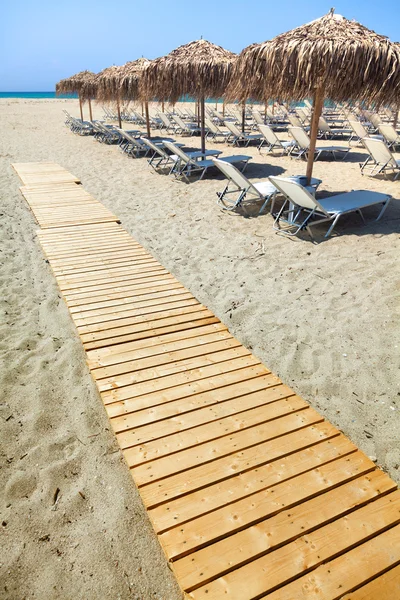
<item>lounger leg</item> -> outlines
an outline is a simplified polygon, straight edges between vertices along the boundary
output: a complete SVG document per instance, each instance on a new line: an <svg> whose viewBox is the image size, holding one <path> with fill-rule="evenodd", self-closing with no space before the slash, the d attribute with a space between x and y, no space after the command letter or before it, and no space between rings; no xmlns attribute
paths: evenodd
<svg viewBox="0 0 400 600"><path fill-rule="evenodd" d="M334 219L332 224L328 230L324 237L326 238L329 237L329 236L333 230L338 220L340 215L336 215L336 217Z"/></svg>
<svg viewBox="0 0 400 600"><path fill-rule="evenodd" d="M381 210L377 218L376 217L376 221L380 220L387 208L390 202L391 198L390 196L387 201L383 203L382 209Z"/></svg>
<svg viewBox="0 0 400 600"><path fill-rule="evenodd" d="M274 193L268 195L265 200L260 209L258 214L261 215L271 199L272 198L276 196L276 192L272 192ZM271 213L272 211L272 204L271 206Z"/></svg>

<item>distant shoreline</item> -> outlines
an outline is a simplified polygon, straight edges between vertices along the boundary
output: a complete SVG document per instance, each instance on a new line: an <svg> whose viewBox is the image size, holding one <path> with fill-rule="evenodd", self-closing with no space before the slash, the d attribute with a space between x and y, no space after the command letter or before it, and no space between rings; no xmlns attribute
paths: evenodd
<svg viewBox="0 0 400 600"><path fill-rule="evenodd" d="M14 92L0 92L0 98L9 98L32 99L43 99L41 98L50 99L76 99L79 97L75 94L68 94L57 96L55 92Z"/></svg>

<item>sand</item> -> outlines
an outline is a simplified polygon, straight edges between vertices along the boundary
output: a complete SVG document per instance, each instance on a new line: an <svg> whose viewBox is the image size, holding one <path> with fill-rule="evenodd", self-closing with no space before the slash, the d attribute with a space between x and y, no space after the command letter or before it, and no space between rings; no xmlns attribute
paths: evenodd
<svg viewBox="0 0 400 600"><path fill-rule="evenodd" d="M358 164L366 153L356 148L345 162L317 161L314 174L324 180L320 191L329 193L361 188L389 192L395 199L380 223L371 222L377 210L368 210L369 224L365 228L357 215L343 219L330 239L313 244L307 235L291 240L274 234L271 215L224 214L216 204L216 191L222 190L225 182L217 176L189 185L155 173L144 160L129 159L115 147L97 143L90 137L75 136L64 126L63 107L78 116L77 101L1 100L0 109L1 286L1 454L1 599L100 599L174 600L181 597L111 431L101 401L86 366L83 349L36 238L37 225L19 191L20 182L10 163L51 159L81 178L84 188L120 216L123 226L161 262L203 303L230 327L231 332L285 382L341 430L396 481L400 481L399 310L399 282L400 182L361 177ZM305 164L289 158L265 156L252 147L242 153L254 156L246 174L255 181L272 174L304 174ZM225 154L238 153L221 144L208 143L208 147L222 149ZM192 138L189 145L199 146L199 138ZM95 106L96 117L103 111Z"/></svg>

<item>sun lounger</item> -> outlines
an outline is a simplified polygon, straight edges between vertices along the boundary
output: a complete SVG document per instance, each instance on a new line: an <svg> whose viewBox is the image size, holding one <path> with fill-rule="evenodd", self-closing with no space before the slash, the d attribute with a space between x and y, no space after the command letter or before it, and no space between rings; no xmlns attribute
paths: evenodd
<svg viewBox="0 0 400 600"><path fill-rule="evenodd" d="M348 128L332 128L328 123L325 118L321 116L319 119L318 127L320 136L326 139L332 139L336 137L342 137L346 136L348 137L352 135L352 129Z"/></svg>
<svg viewBox="0 0 400 600"><path fill-rule="evenodd" d="M389 148L393 149L397 146L400 146L400 136L392 125L387 123L382 123L377 127L380 133L383 137Z"/></svg>
<svg viewBox="0 0 400 600"><path fill-rule="evenodd" d="M378 139L382 140L384 136L378 135L370 135L361 122L356 120L348 120L349 124L353 132L349 139L349 145L354 140L356 140L356 143L362 143L363 138L368 137L374 139Z"/></svg>
<svg viewBox="0 0 400 600"><path fill-rule="evenodd" d="M241 209L245 209L245 202L250 203L254 203L254 201L263 201L258 214L262 214L269 202L274 199L279 190L269 180L253 183L240 172L235 166L220 159L213 158L212 160L229 181L222 192L217 192L219 206L224 210L231 211ZM309 187L310 192L314 193L321 181L321 180L313 178ZM302 179L299 177L292 178L297 181Z"/></svg>
<svg viewBox="0 0 400 600"><path fill-rule="evenodd" d="M221 142L222 141L226 141L232 133L223 131L209 118L205 118L205 124L207 128L206 138L214 141L218 141L218 137L222 138Z"/></svg>
<svg viewBox="0 0 400 600"><path fill-rule="evenodd" d="M373 176L381 173L385 174L388 172L395 173L394 181L400 176L400 160L396 160L391 151L383 141L366 137L362 141L370 155L364 163L360 165L362 175L366 172L368 174Z"/></svg>
<svg viewBox="0 0 400 600"><path fill-rule="evenodd" d="M326 239L332 232L339 218L346 213L358 212L365 223L362 208L383 204L376 221L382 217L391 199L390 195L364 190L353 191L318 200L298 183L279 177L269 177L270 181L283 194L286 199L274 222L274 228L288 235L295 235L305 228L313 238L311 227L324 222L332 222L325 235ZM317 217L317 221L312 221L313 217ZM281 229L284 222L286 229Z"/></svg>
<svg viewBox="0 0 400 600"><path fill-rule="evenodd" d="M201 129L200 127L193 123L185 123L179 115L174 115L173 118L176 124L175 133L182 135L187 135L191 136L196 133L200 133Z"/></svg>
<svg viewBox="0 0 400 600"><path fill-rule="evenodd" d="M180 148L171 142L165 141L164 142L165 147L178 156L179 160L172 172L173 172L176 178L184 177L189 182L189 177L195 174L199 174L199 180L201 180L209 169L215 167L213 160L207 159L206 156L217 156L222 153L219 151L209 150L204 153L200 151L190 154L185 152ZM224 157L219 160L232 164L242 164L242 172L245 169L251 157L242 155L236 155L234 156Z"/></svg>
<svg viewBox="0 0 400 600"><path fill-rule="evenodd" d="M247 147L251 142L259 142L261 138L261 134L252 134L242 133L234 123L225 120L225 125L228 129L230 131L230 135L227 141L234 145L238 145L242 144Z"/></svg>
<svg viewBox="0 0 400 600"><path fill-rule="evenodd" d="M290 152L296 145L293 140L289 141L281 141L277 136L275 132L267 125L259 125L259 129L262 135L262 139L257 149L261 152L262 147L267 147L267 153L273 152L276 148L283 154L291 153Z"/></svg>
<svg viewBox="0 0 400 600"><path fill-rule="evenodd" d="M160 129L166 130L168 132L175 132L177 126L173 123L171 121L167 116L165 113L159 112L157 115L161 122L160 125Z"/></svg>
<svg viewBox="0 0 400 600"><path fill-rule="evenodd" d="M295 155L299 158L307 158L310 144L310 138L304 130L303 128L293 127L289 127L288 131L296 143L296 148L292 150L291 155ZM315 148L315 162L324 153L331 154L335 160L338 154L344 159L350 150L350 147L336 146L321 146Z"/></svg>

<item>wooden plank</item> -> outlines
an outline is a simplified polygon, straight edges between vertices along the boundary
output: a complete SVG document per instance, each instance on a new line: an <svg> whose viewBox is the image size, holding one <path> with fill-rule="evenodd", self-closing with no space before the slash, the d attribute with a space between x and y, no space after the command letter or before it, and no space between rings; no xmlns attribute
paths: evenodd
<svg viewBox="0 0 400 600"><path fill-rule="evenodd" d="M201 444L194 448L185 449L171 457L166 456L135 467L136 453L134 448L125 449L124 455L128 465L132 468L132 472L135 482L139 487L147 484L195 467L201 464L205 464L238 451L255 446L266 440L271 440L296 430L302 429L308 426L322 421L322 417L310 408L283 416L273 421L258 425L244 431L237 431L226 437Z"/></svg>
<svg viewBox="0 0 400 600"><path fill-rule="evenodd" d="M108 367L105 367L93 370L93 375L98 382L99 386L114 381L116 376L125 376L143 368L169 364L186 359L198 357L231 348L236 348L242 345L234 338L225 333L223 336L216 334L216 339L211 339L207 344L193 344L188 347L183 342L175 343L175 346L181 344L181 348L174 350L174 348L160 352L160 348L143 349L142 352L136 352L132 360Z"/></svg>
<svg viewBox="0 0 400 600"><path fill-rule="evenodd" d="M196 396L194 402L189 409L182 400L171 403L156 411L138 411L112 418L111 423L116 434L128 430L135 435L135 443L141 443L185 431L202 424L207 424L222 418L243 412L250 408L254 408L289 397L293 397L293 391L283 385L273 375L266 376L259 382L257 377L252 386L252 381L222 388L226 396L231 396L222 401L215 399L214 394L204 393L201 400ZM252 387L261 388L260 391L250 392ZM197 409L193 408L197 402Z"/></svg>
<svg viewBox="0 0 400 600"><path fill-rule="evenodd" d="M268 600L291 600L295 598L300 600L339 600L348 592L400 563L400 526L398 525L351 550L345 554L321 566L293 582L273 592L268 596Z"/></svg>
<svg viewBox="0 0 400 600"><path fill-rule="evenodd" d="M212 545L190 554L173 563L173 569L184 590L191 591L245 565L250 566L255 559L264 556L283 545L326 524L394 491L397 485L385 474L377 470L342 485L294 507L289 511L285 510L266 520L247 528L231 537L227 537ZM260 568L260 573L266 572Z"/></svg>
<svg viewBox="0 0 400 600"><path fill-rule="evenodd" d="M400 492L395 492L387 496L376 500L354 512L299 538L283 547L276 549L273 553L255 560L249 564L214 581L193 592L191 596L196 600L219 600L225 596L235 600L249 600L285 585L285 583L302 574L343 553L392 527L400 522ZM400 561L400 547L397 554Z"/></svg>
<svg viewBox="0 0 400 600"><path fill-rule="evenodd" d="M196 315L185 315L173 324L161 326L161 321L159 321L157 327L140 327L137 331L107 339L107 344L102 340L84 343L85 350L99 349L103 347L109 348L113 345L118 345L138 340L143 340L147 338L157 337L166 334L188 330L198 327L217 323L220 321L215 317L203 316L203 312Z"/></svg>
<svg viewBox="0 0 400 600"><path fill-rule="evenodd" d="M144 278L140 280L128 280L125 284L105 287L105 285L100 289L94 290L92 296L88 293L71 292L63 295L70 309L71 314L77 312L112 306L116 303L124 301L129 302L138 302L142 296L144 300L154 297L158 294L172 292L177 290L186 291L182 284L176 282L172 276L166 275L162 275L155 284L153 279Z"/></svg>
<svg viewBox="0 0 400 600"><path fill-rule="evenodd" d="M85 323L81 324L81 319L75 321L76 326L80 335L100 332L113 327L122 327L125 325L130 325L137 318L139 322L145 319L155 319L191 312L190 308L198 310L202 310L203 306L197 300L192 297L184 300L177 300L166 304L149 306L141 308L136 307L129 310L119 312L109 313L100 318L96 319L94 323Z"/></svg>
<svg viewBox="0 0 400 600"><path fill-rule="evenodd" d="M111 294L110 290L116 290L123 289L125 298L130 293L138 292L146 288L156 288L168 285L174 285L176 281L174 277L162 271L139 273L130 273L113 278L106 279L99 283L95 281L86 283L77 283L76 285L64 290L60 289L64 297L70 302L77 302L77 305L86 304L90 303L90 299L95 303L98 297L102 298Z"/></svg>
<svg viewBox="0 0 400 600"><path fill-rule="evenodd" d="M243 348L243 356L238 355L236 358L231 358L225 361L202 363L199 367L169 375L164 375L156 379L156 375L149 370L144 375L146 379L142 382L124 386L119 389L106 391L101 393L102 401L107 405L112 403L135 398L135 405L137 409L149 406L150 401L152 406L164 403L166 398L180 397L183 392L183 387L203 379L207 379L215 375L226 375L231 371L235 371L244 368L259 365L259 361L252 356L247 350ZM157 392L157 399L155 400L149 395L153 392ZM174 388L175 392L168 394L168 388ZM265 368L264 375L269 372Z"/></svg>
<svg viewBox="0 0 400 600"><path fill-rule="evenodd" d="M258 444L249 448L245 448L216 460L211 464L207 463L198 465L187 471L173 475L165 479L144 485L140 491L143 500L148 509L155 508L169 501L174 500L201 489L228 479L240 473L255 467L286 456L299 450L338 435L338 430L331 425L322 422L300 430L295 430L279 438ZM198 514L201 510L197 505L193 505L194 515Z"/></svg>
<svg viewBox="0 0 400 600"><path fill-rule="evenodd" d="M81 307L73 311L73 318L76 325L87 324L99 322L105 317L110 314L116 314L140 307L154 307L186 300L193 299L193 296L183 288L179 288L167 292L163 291L151 295L147 295L145 299L141 298L130 297L116 300L112 304L97 308L91 308Z"/></svg>
<svg viewBox="0 0 400 600"><path fill-rule="evenodd" d="M336 430L331 431L324 429L325 437L316 438L312 434L311 428L306 428L304 438L301 441L299 433L289 434L293 441L296 435L299 441L295 445L293 453L280 455L278 451L283 452L282 445L275 444L275 450L269 455L257 454L257 450L262 450L273 446L271 442L265 442L262 447L253 448L253 454L249 457L251 461L246 462L246 470L232 472L228 478L216 483L210 479L211 484L206 487L166 502L159 506L149 510L149 515L157 533L162 533L172 528L218 509L301 474L319 466L356 451L356 447ZM226 461L219 461L220 470L219 477L224 472ZM238 539L245 539L244 532ZM189 472L189 479L194 476ZM235 464L232 458L230 464ZM220 556L225 556L226 550Z"/></svg>
<svg viewBox="0 0 400 600"><path fill-rule="evenodd" d="M168 456L177 452L181 452L205 443L212 441L223 443L226 436L230 436L237 431L243 432L255 427L303 409L307 409L308 405L299 396L291 396L290 398L274 402L268 408L265 405L250 409L241 413L227 416L219 420L199 425L187 431L179 432L170 435L165 438L140 442L137 442L136 432L131 430L117 434L117 439L122 449L129 448L132 464L139 465Z"/></svg>
<svg viewBox="0 0 400 600"><path fill-rule="evenodd" d="M79 317L82 312L73 314L74 323L82 333L84 327L88 332L94 327L98 327L104 322L111 320L118 320L124 318L136 316L145 314L148 315L162 311L176 308L196 305L199 306L199 302L189 294L183 294L177 295L169 294L169 296L159 299L155 299L151 301L134 302L126 303L121 306L114 306L110 308L89 312L89 316ZM93 312L98 314L92 314Z"/></svg>
<svg viewBox="0 0 400 600"><path fill-rule="evenodd" d="M196 338L200 340L206 340L209 335L218 334L229 337L231 336L225 325L218 321L217 323L188 331L183 333L179 332L167 335L152 338L137 342L130 342L114 347L90 351L87 352L87 358L89 366L92 370L98 367L119 364L134 357L134 353L143 349L144 352L153 347L159 347L159 351L162 352L168 348L168 344L178 343L186 340L188 344L192 343L192 338Z"/></svg>
<svg viewBox="0 0 400 600"><path fill-rule="evenodd" d="M222 372L219 367L210 367L206 377L183 384L162 390L156 390L139 399L135 398L130 398L112 403L105 406L107 412L110 418L134 412L142 411L143 419L147 419L146 415L157 413L162 419L162 415L170 415L173 410L187 410L182 407L184 401L188 410L199 406L201 402L214 402L209 399L211 394L215 393L218 399L227 387L227 395L232 395L231 386L237 384L249 385L249 389L253 389L253 379L262 378L261 387L264 383L264 378L270 374L261 363L253 365ZM138 419L141 415L135 414Z"/></svg>
<svg viewBox="0 0 400 600"><path fill-rule="evenodd" d="M170 560L175 560L224 537L235 533L289 508L336 487L370 471L375 469L374 463L358 451L349 455L307 472L280 484L255 493L249 498L244 498L226 506L162 533L159 538L166 553ZM135 479L135 470L132 471Z"/></svg>
<svg viewBox="0 0 400 600"><path fill-rule="evenodd" d="M341 600L394 600L400 598L400 564L360 588L342 597Z"/></svg>

